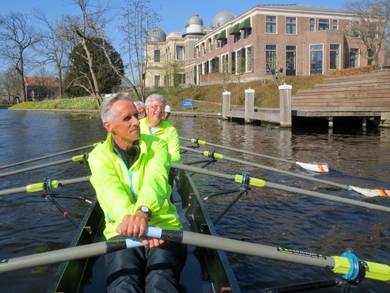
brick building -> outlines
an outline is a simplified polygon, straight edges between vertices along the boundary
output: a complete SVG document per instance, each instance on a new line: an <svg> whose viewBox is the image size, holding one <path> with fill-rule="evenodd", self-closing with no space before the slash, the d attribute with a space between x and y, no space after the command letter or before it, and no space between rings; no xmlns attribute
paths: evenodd
<svg viewBox="0 0 390 293"><path fill-rule="evenodd" d="M287 75L329 74L333 71L345 68L365 66L373 62L367 56L366 48L358 36L352 36L348 28L354 18L353 14L337 10L312 8L292 5L269 6L265 5L255 7L237 17L225 12L219 13L214 17L209 32L202 28L202 34L197 34L195 39L191 42L186 44L186 33L179 39L175 40L176 48L182 41L185 52L184 58L178 66L180 74L184 74L183 83L187 85L202 85L236 81L249 81L269 78L273 72L281 70ZM384 64L384 49L379 53L379 63ZM172 60L173 56L165 55L166 60ZM147 67L147 75L152 73ZM165 43L170 42L168 37Z"/></svg>
<svg viewBox="0 0 390 293"><path fill-rule="evenodd" d="M58 97L59 93L59 81L57 78L49 77L37 77L27 76L25 78L25 82L27 97L28 100L40 100L53 98Z"/></svg>

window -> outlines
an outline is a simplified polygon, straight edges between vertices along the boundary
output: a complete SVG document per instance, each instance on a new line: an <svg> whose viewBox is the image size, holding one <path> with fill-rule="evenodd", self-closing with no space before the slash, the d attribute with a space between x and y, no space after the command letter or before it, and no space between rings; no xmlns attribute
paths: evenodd
<svg viewBox="0 0 390 293"><path fill-rule="evenodd" d="M252 32L252 28L250 26L248 29L247 27L244 31L244 38L246 38L250 36Z"/></svg>
<svg viewBox="0 0 390 293"><path fill-rule="evenodd" d="M296 34L296 17L286 17L286 33L289 34Z"/></svg>
<svg viewBox="0 0 390 293"><path fill-rule="evenodd" d="M160 62L160 50L154 50L154 62Z"/></svg>
<svg viewBox="0 0 390 293"><path fill-rule="evenodd" d="M214 73L218 73L219 71L219 64L220 62L219 57L216 57L212 59L211 62L211 72Z"/></svg>
<svg viewBox="0 0 390 293"><path fill-rule="evenodd" d="M315 18L310 18L310 32L314 32L315 30Z"/></svg>
<svg viewBox="0 0 390 293"><path fill-rule="evenodd" d="M276 16L266 16L266 32L269 33L276 33Z"/></svg>
<svg viewBox="0 0 390 293"><path fill-rule="evenodd" d="M183 55L185 55L184 52L184 46L176 46L176 60L184 60L185 56Z"/></svg>
<svg viewBox="0 0 390 293"><path fill-rule="evenodd" d="M222 62L221 63L221 67L220 72L223 73L227 73L228 71L228 54L226 54L221 57Z"/></svg>
<svg viewBox="0 0 390 293"><path fill-rule="evenodd" d="M196 46L194 52L194 56L192 57L196 58L199 57L199 48L200 47Z"/></svg>
<svg viewBox="0 0 390 293"><path fill-rule="evenodd" d="M318 31L330 30L329 29L329 19L319 19L318 22Z"/></svg>
<svg viewBox="0 0 390 293"><path fill-rule="evenodd" d="M209 74L209 61L206 61L204 64L205 75Z"/></svg>
<svg viewBox="0 0 390 293"><path fill-rule="evenodd" d="M266 73L269 74L273 74L275 73L276 65L276 45L266 45Z"/></svg>
<svg viewBox="0 0 390 293"><path fill-rule="evenodd" d="M183 73L176 73L174 76L174 86L178 86L178 85L186 83L185 82L185 74Z"/></svg>
<svg viewBox="0 0 390 293"><path fill-rule="evenodd" d="M338 28L338 23L337 19L333 19L332 22L332 30L337 30Z"/></svg>
<svg viewBox="0 0 390 293"><path fill-rule="evenodd" d="M233 39L234 43L240 40L241 38L241 32L239 31L238 33L234 34L234 41Z"/></svg>
<svg viewBox="0 0 390 293"><path fill-rule="evenodd" d="M332 69L338 69L339 65L339 44L330 44L330 49L329 64L329 68Z"/></svg>
<svg viewBox="0 0 390 293"><path fill-rule="evenodd" d="M374 55L374 51L372 49L368 49L367 52L367 59L368 65L372 65L376 63L374 63L375 60Z"/></svg>
<svg viewBox="0 0 390 293"><path fill-rule="evenodd" d="M247 57L247 61L246 72L253 72L253 67L254 59L253 48L251 47L247 47L246 51Z"/></svg>
<svg viewBox="0 0 390 293"><path fill-rule="evenodd" d="M359 65L359 49L357 48L352 48L350 49L349 60L349 67L358 67Z"/></svg>
<svg viewBox="0 0 390 293"><path fill-rule="evenodd" d="M297 75L296 74L296 46L286 46L286 75L293 76Z"/></svg>
<svg viewBox="0 0 390 293"><path fill-rule="evenodd" d="M160 87L160 75L155 75L154 78L154 87L156 88Z"/></svg>
<svg viewBox="0 0 390 293"><path fill-rule="evenodd" d="M237 53L233 52L231 54L231 73L234 74L236 73L236 54Z"/></svg>
<svg viewBox="0 0 390 293"><path fill-rule="evenodd" d="M360 37L360 32L358 28L355 27L352 27L351 31L350 29L350 36L353 37Z"/></svg>
<svg viewBox="0 0 390 293"><path fill-rule="evenodd" d="M310 48L310 74L322 74L323 54L323 45L311 45Z"/></svg>
<svg viewBox="0 0 390 293"><path fill-rule="evenodd" d="M247 49L243 48L237 51L237 58L238 64L237 69L237 73L244 73L246 69L245 67L246 65L246 50Z"/></svg>

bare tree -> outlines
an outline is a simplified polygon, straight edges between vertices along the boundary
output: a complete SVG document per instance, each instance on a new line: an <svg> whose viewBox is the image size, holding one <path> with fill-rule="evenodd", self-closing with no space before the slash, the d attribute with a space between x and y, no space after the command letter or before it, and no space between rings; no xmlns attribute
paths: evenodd
<svg viewBox="0 0 390 293"><path fill-rule="evenodd" d="M386 31L390 20L390 0L357 0L359 1L352 2L347 5L348 9L357 16L357 20L351 22L351 25L348 32L353 35L359 36L366 47L365 56L374 64L379 64L379 54L384 44Z"/></svg>
<svg viewBox="0 0 390 293"><path fill-rule="evenodd" d="M77 79L73 80L72 85L77 86L82 88L95 98L98 105L102 104L102 97L100 91L99 86L94 68L92 52L87 44L90 39L103 35L104 29L104 9L99 9L92 10L88 0L75 0L75 3L81 11L81 19L77 17L67 17L67 40L73 43L73 47L80 43L83 49L83 55L80 57L84 58L88 65L88 72L81 72ZM83 79L83 83L79 81Z"/></svg>
<svg viewBox="0 0 390 293"><path fill-rule="evenodd" d="M54 64L57 73L57 77L59 81L59 92L60 98L64 98L64 87L63 74L64 70L67 66L68 62L68 58L67 58L70 53L70 45L66 38L66 21L64 18L58 19L54 21L50 21L43 15L39 13L35 13L35 17L42 22L45 26L45 30L41 33L42 39L40 43L35 48L36 50L43 59L41 60L41 64Z"/></svg>
<svg viewBox="0 0 390 293"><path fill-rule="evenodd" d="M15 68L20 77L23 95L23 100L27 102L27 95L25 85L25 59L26 51L40 40L40 36L34 32L29 24L30 22L27 15L19 13L11 13L7 16L0 18L0 55L10 64Z"/></svg>
<svg viewBox="0 0 390 293"><path fill-rule="evenodd" d="M145 69L146 71L148 61L145 57L145 47L148 37L148 32L155 28L159 20L159 17L157 13L153 11L149 0L128 0L126 5L123 9L123 22L121 26L121 29L124 35L124 51L127 52L127 61L126 67L130 76L130 77L125 80L132 85L133 91L139 99L145 100Z"/></svg>

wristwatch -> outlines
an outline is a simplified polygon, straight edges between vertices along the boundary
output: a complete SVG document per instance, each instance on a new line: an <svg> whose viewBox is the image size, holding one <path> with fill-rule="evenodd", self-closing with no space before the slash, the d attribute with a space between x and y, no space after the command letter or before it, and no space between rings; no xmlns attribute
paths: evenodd
<svg viewBox="0 0 390 293"><path fill-rule="evenodd" d="M144 206L140 206L137 210L138 211L140 211L148 216L148 219L150 219L152 215L152 213L150 209L148 207Z"/></svg>

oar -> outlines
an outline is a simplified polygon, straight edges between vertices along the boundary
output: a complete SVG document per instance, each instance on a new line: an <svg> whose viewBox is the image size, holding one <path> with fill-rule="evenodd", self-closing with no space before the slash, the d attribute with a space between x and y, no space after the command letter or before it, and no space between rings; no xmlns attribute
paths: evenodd
<svg viewBox="0 0 390 293"><path fill-rule="evenodd" d="M37 169L52 166L66 163L71 162L80 162L84 161L87 155L88 154L80 154L82 155L77 155L70 158L55 161L42 164L24 168L12 171L1 173L0 174L0 178L12 175L18 174Z"/></svg>
<svg viewBox="0 0 390 293"><path fill-rule="evenodd" d="M56 156L63 155L61 154L66 154L71 152L78 151L90 148L94 146L96 144L90 144L92 145L83 146L67 150L55 153L50 154L43 156L27 160L14 163L12 163L4 165L0 165L0 169L3 169L16 166L27 163L33 162L44 159L49 158Z"/></svg>
<svg viewBox="0 0 390 293"><path fill-rule="evenodd" d="M247 165L280 173L308 180L326 184L350 191L352 190L368 197L381 196L390 196L390 190L382 189L367 189L349 185L342 184L331 181L296 173L264 165L247 161L227 156L223 154L210 151L202 151L195 149L181 146L181 149L188 151L197 153L210 158L217 160L225 159L229 161L235 162Z"/></svg>
<svg viewBox="0 0 390 293"><path fill-rule="evenodd" d="M295 193L319 198L336 202L358 206L382 211L386 212L390 212L390 207L382 206L378 205L355 200L331 195L327 194L303 189L266 181L262 179L240 175L233 175L204 169L192 166L184 165L185 164L172 163L171 167L195 173L227 179L232 180L237 183L246 184L257 188L266 187Z"/></svg>
<svg viewBox="0 0 390 293"><path fill-rule="evenodd" d="M205 140L197 139L192 138L192 139L187 138L183 137L180 137L180 139L191 142L198 145L207 145L216 147L233 151L247 154L251 155L280 161L298 165L299 166L307 170L308 170L321 173L325 173L329 172L329 168L327 163L307 163L289 160L277 157L275 157L263 154L251 152L246 150L239 149L227 146L206 142Z"/></svg>
<svg viewBox="0 0 390 293"><path fill-rule="evenodd" d="M266 187L310 196L342 203L347 204L364 207L381 211L390 212L390 207L382 206L350 199L307 190L280 184L269 182L262 179L240 175L232 175L208 170L192 166L176 163L172 163L171 167L191 172L232 180L237 183L246 184L257 188ZM12 188L0 191L0 196L23 192L37 192L44 191L48 184L47 182L34 183L23 187ZM86 176L72 179L60 180L49 180L49 189L54 189L60 186L88 181L90 177Z"/></svg>
<svg viewBox="0 0 390 293"><path fill-rule="evenodd" d="M148 227L145 232L147 237L156 238L206 248L226 251L248 255L258 256L276 260L284 261L326 268L330 268L334 273L343 275L342 278L352 281L360 281L365 278L381 281L390 281L390 266L384 264L359 260L356 256L350 253L344 253L340 256L326 256L315 253L253 243L215 236L185 231L175 231L165 230L155 227ZM126 240L106 241L85 245L36 254L32 255L0 260L0 273L23 269L41 265L46 265L55 263L100 255L119 250L141 246L142 242L137 239L124 239Z"/></svg>
<svg viewBox="0 0 390 293"><path fill-rule="evenodd" d="M44 191L46 189L55 189L61 186L63 186L77 183L86 182L89 180L89 176L83 176L85 177L80 177L71 179L59 180L49 180L45 182L32 183L23 187L16 187L3 190L0 190L0 196L13 194L17 193L26 192L31 193Z"/></svg>

